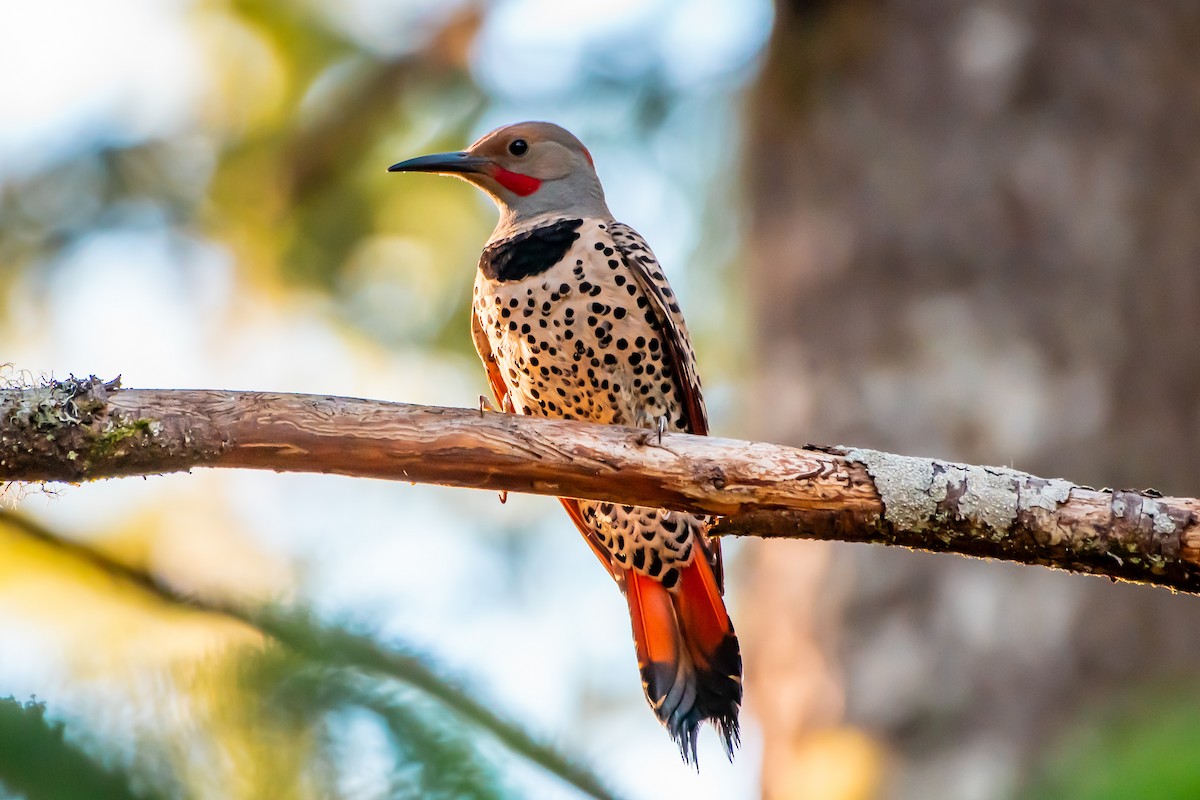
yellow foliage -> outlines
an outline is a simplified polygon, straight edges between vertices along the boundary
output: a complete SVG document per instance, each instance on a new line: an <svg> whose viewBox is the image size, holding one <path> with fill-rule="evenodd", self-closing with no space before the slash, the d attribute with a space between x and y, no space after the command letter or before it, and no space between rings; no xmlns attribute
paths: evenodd
<svg viewBox="0 0 1200 800"><path fill-rule="evenodd" d="M881 795L885 763L885 754L881 743L858 728L848 727L832 727L813 732L793 743L791 757L775 775L764 775L764 783L771 798L794 800L870 800Z"/></svg>
<svg viewBox="0 0 1200 800"><path fill-rule="evenodd" d="M33 620L65 655L69 665L82 677L127 670L131 667L165 667L223 650L234 644L260 641L261 637L246 626L228 619L167 604L142 588L110 574L60 548L32 538L18 528L8 515L0 515L0 548L5 556L0 561L0 615Z"/></svg>

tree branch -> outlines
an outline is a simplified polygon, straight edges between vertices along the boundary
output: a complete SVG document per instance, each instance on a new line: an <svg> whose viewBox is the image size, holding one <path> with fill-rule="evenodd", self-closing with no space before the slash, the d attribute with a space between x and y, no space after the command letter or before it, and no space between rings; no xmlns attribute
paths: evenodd
<svg viewBox="0 0 1200 800"><path fill-rule="evenodd" d="M182 471L197 467L233 467L326 473L583 498L725 515L717 534L874 542L1042 565L1200 593L1200 499L1162 497L1151 491L1099 491L1002 468L970 466L850 448L804 448L668 433L661 437L641 429L325 396L198 390L121 390L115 382L72 380L0 392L0 481L69 481Z"/></svg>

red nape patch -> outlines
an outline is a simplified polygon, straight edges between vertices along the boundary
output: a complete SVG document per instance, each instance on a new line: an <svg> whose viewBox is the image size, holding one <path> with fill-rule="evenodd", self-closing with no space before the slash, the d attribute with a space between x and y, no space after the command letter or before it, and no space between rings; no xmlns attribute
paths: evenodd
<svg viewBox="0 0 1200 800"><path fill-rule="evenodd" d="M491 174L503 187L520 196L528 196L540 188L542 181L527 175L513 172L498 166L494 166Z"/></svg>
<svg viewBox="0 0 1200 800"><path fill-rule="evenodd" d="M590 165L594 168L594 163L593 158L589 151L586 147L582 147L585 157Z"/></svg>

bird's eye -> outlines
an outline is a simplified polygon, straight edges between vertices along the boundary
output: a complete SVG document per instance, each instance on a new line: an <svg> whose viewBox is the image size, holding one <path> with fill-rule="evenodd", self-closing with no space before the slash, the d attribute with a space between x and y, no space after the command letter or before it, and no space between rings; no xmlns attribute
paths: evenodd
<svg viewBox="0 0 1200 800"><path fill-rule="evenodd" d="M528 143L523 139L515 139L509 144L508 149L510 153L516 156L523 156L528 150Z"/></svg>

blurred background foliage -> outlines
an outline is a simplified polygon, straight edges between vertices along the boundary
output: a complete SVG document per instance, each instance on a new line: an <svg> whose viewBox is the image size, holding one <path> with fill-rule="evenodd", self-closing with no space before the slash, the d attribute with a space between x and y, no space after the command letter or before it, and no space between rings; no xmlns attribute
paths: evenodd
<svg viewBox="0 0 1200 800"><path fill-rule="evenodd" d="M497 124L536 117L564 123L590 145L614 211L651 240L687 308L716 432L781 441L846 442L1192 495L1200 481L1192 455L1200 444L1199 203L1200 16L1188 3L807 2L497 0L493 3L369 0L55 0L0 5L0 355L15 383L47 374L123 374L125 385L308 391L465 406L486 389L465 327L473 266L495 213L471 187L441 178L387 175L387 164L420 153L459 148ZM503 510L490 495L326 477L216 472L5 494L0 523L0 713L0 790L23 797L509 797L1037 798L1193 797L1200 773L1190 756L1200 731L1195 600L1037 570L814 543L729 544L731 603L747 655L746 743L733 766L705 736L699 776L684 766L642 701L621 598L552 502L514 496Z"/></svg>
<svg viewBox="0 0 1200 800"><path fill-rule="evenodd" d="M494 125L522 118L551 118L577 130L603 164L613 206L624 206L690 276L677 279L699 295L729 261L736 221L706 207L702 187L735 167L730 112L768 31L771 9L762 1L734 11L713 3L602 3L567 10L554 3L123 0L107 8L67 1L0 11L0 289L0 358L12 383L72 372L123 375L126 385L290 389L471 406L486 388L467 331L469 287L495 212L472 188L450 180L399 180L385 168L405 156L462 147ZM517 497L499 514L495 497L354 481L199 475L126 487L114 484L10 495L0 526L0 685L19 721L44 729L36 768L18 750L0 773L0 785L25 796L63 796L100 774L132 796L350 797L648 796L664 786L691 785L702 796L731 796L755 786L754 758L706 784L683 765L643 704L620 597L550 506ZM727 336L737 313L713 300L709 358L731 361L740 348ZM70 789L47 763L74 764L94 761Z"/></svg>

